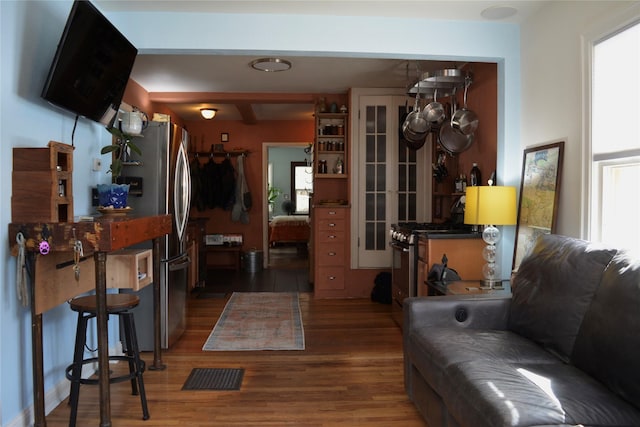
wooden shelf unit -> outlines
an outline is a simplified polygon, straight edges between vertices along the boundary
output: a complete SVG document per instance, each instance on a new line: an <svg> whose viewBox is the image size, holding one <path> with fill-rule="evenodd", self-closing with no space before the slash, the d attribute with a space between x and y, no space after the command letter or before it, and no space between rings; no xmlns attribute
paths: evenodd
<svg viewBox="0 0 640 427"><path fill-rule="evenodd" d="M315 117L316 131L314 149L314 200L342 199L349 200L349 143L348 138L349 130L347 113L324 113L316 112ZM340 172L337 166L339 159L342 163ZM323 171L322 163L327 170Z"/></svg>
<svg viewBox="0 0 640 427"><path fill-rule="evenodd" d="M107 254L107 288L128 288L137 291L153 282L153 258L151 249L124 249Z"/></svg>
<svg viewBox="0 0 640 427"><path fill-rule="evenodd" d="M73 166L73 147L59 142L50 141L47 148L13 148L12 199L11 197L12 222L73 222L74 217L73 206L73 182L72 178Z"/></svg>

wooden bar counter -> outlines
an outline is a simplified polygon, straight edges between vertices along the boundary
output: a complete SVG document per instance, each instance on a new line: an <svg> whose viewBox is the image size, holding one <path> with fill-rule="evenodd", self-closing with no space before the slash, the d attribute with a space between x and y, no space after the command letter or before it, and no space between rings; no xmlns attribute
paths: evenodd
<svg viewBox="0 0 640 427"><path fill-rule="evenodd" d="M153 240L153 277L160 277L160 239L172 231L171 214L145 217L127 216L102 216L90 222L44 223L9 223L9 242L13 256L18 254L19 246L16 239L20 232L24 238L25 258L33 266L32 289L30 296L30 303L32 319L32 338L35 427L46 426L44 396L42 326L42 312L65 302L69 298L95 288L97 307L98 348L100 407L100 427L111 427L108 349L108 337L106 303L107 273L106 269L107 253L149 240ZM81 243L85 257L93 256L93 271L87 270L88 263L79 263L81 280L74 280L73 274L70 280L57 280L55 292L51 290L51 280L40 280L36 266L51 266L51 271L61 268L60 259L73 260L77 242ZM154 306L154 361L150 369L163 369L160 345L160 298L159 281L155 279L153 284ZM40 254L40 245L44 241L49 246L49 253L45 255Z"/></svg>

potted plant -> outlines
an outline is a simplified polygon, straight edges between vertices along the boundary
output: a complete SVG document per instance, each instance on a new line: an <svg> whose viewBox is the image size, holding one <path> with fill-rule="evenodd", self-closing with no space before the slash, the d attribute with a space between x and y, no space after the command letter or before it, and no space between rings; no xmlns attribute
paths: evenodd
<svg viewBox="0 0 640 427"><path fill-rule="evenodd" d="M273 210L273 206L278 196L283 192L278 188L270 185L268 188L268 201L269 211L272 212Z"/></svg>
<svg viewBox="0 0 640 427"><path fill-rule="evenodd" d="M112 184L98 184L99 203L101 207L106 208L122 209L127 207L127 200L129 185L119 183L119 178L122 172L123 164L132 152L142 156L140 148L132 141L132 136L124 133L119 129L114 127L106 128L116 139L115 143L102 147L101 154L108 154L112 155L112 161L110 165L108 173L112 174Z"/></svg>

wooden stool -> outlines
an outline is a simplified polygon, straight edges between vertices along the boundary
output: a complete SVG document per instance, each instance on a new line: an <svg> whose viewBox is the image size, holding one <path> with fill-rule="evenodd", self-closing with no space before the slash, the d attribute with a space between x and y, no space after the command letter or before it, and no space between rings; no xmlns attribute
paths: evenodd
<svg viewBox="0 0 640 427"><path fill-rule="evenodd" d="M109 382L114 383L131 380L132 395L140 395L144 420L149 419L149 414L143 380L143 373L145 369L145 362L140 359L133 313L129 310L136 307L139 303L139 297L133 294L106 294L107 315L118 315L122 321L125 338L125 356L109 356L109 360L127 361L129 365L129 373L115 377L110 377ZM73 363L66 368L66 376L71 382L71 387L69 403L71 407L69 426L75 427L76 423L80 384L89 384L96 385L100 381L96 378L82 378L82 369L83 365L97 362L97 357L84 359L84 350L86 343L86 336L88 320L96 316L96 299L95 295L74 298L69 303L72 310L78 312L78 319Z"/></svg>

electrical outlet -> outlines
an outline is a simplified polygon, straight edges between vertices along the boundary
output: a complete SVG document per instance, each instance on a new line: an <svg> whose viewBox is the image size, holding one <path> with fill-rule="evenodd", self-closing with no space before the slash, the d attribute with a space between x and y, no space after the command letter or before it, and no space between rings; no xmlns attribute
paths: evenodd
<svg viewBox="0 0 640 427"><path fill-rule="evenodd" d="M101 159L98 158L94 158L93 161L93 166L92 170L95 171L101 171L102 167Z"/></svg>

